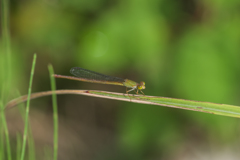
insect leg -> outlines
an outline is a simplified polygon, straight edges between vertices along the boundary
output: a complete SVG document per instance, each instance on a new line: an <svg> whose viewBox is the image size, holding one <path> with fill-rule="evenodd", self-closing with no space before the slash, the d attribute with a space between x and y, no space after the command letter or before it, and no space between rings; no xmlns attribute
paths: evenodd
<svg viewBox="0 0 240 160"><path fill-rule="evenodd" d="M140 90L143 95L145 96L145 95L142 90Z"/></svg>

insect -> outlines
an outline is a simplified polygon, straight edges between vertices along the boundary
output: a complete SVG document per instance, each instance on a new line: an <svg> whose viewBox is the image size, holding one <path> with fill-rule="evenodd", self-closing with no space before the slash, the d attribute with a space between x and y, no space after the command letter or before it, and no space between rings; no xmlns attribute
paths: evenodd
<svg viewBox="0 0 240 160"><path fill-rule="evenodd" d="M78 67L73 67L72 69L71 67L70 73L74 75L76 77L71 76L67 76L54 74L54 77L57 78L62 78L76 80L87 82L96 83L106 84L117 85L125 86L126 88L130 88L130 90L126 90L126 93L136 90L137 95L139 90L143 95L142 89L145 89L145 82L141 81L143 82L138 83L134 81L127 79L120 78L112 76L110 76L102 74L92 71Z"/></svg>

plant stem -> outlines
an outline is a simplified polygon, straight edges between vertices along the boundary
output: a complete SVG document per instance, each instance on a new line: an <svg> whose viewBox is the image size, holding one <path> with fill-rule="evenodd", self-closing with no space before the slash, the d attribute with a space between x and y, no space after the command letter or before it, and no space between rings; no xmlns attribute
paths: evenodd
<svg viewBox="0 0 240 160"><path fill-rule="evenodd" d="M57 102L56 89L55 79L53 75L54 75L54 71L52 65L49 65L48 67L50 76L51 84L51 88L53 93L52 96L53 112L53 117L54 133L54 140L53 145L54 143L53 152L53 160L57 160L58 148L58 117Z"/></svg>
<svg viewBox="0 0 240 160"><path fill-rule="evenodd" d="M31 91L33 78L34 72L36 61L36 56L37 58L36 54L34 54L32 66L31 72L29 85L28 92L27 104L26 108L25 121L24 133L23 138L22 150L21 155L21 160L24 160L26 146L27 136L28 131L29 117L30 100L31 95Z"/></svg>

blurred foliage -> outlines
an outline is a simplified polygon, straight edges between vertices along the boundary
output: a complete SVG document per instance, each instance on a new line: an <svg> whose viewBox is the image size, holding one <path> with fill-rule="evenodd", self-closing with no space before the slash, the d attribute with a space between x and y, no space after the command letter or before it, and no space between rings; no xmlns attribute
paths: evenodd
<svg viewBox="0 0 240 160"><path fill-rule="evenodd" d="M75 65L105 74L146 82L145 94L151 95L180 98L238 105L240 104L239 95L240 66L238 62L240 58L240 19L239 0L206 0L202 1L194 0L122 0L91 0L41 0L35 1L22 0L18 1L11 1L11 21L12 73L15 86L23 93L27 93L27 89L31 63L32 53L37 53L38 57L33 87L34 91L50 90L47 64L52 62L56 73L69 75L69 69ZM113 129L107 125L109 130L114 130L117 136L114 147L106 151L94 151L101 157L112 159L153 159L157 157L163 157L173 159L184 157L183 153L189 151L194 152L193 145L211 152L212 146L230 147L239 141L239 120L237 119L175 109L127 103L121 103L118 109L112 110L117 106L109 101L84 98L74 99L72 103L66 103L76 106L68 109L69 106L59 106L66 107L59 112L71 120L71 115L79 116L76 112L80 112L76 104L83 103L85 108L90 106L89 101L96 101L94 107L112 111L105 117L100 118L114 121ZM59 88L76 88L88 89L89 84L62 80L57 80ZM1 73L4 69L3 60L3 51L0 55L1 63ZM81 156L80 148L73 148ZM103 86L105 90L111 90L110 86ZM104 111L97 110L97 115ZM93 113L85 110L85 114ZM117 123L113 120L117 118Z"/></svg>

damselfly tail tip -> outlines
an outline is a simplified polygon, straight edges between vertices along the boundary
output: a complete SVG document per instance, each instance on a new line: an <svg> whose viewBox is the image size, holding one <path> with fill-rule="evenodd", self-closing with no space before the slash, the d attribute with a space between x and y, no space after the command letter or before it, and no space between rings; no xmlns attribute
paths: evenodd
<svg viewBox="0 0 240 160"><path fill-rule="evenodd" d="M60 76L56 74L51 75L56 78L59 78Z"/></svg>

